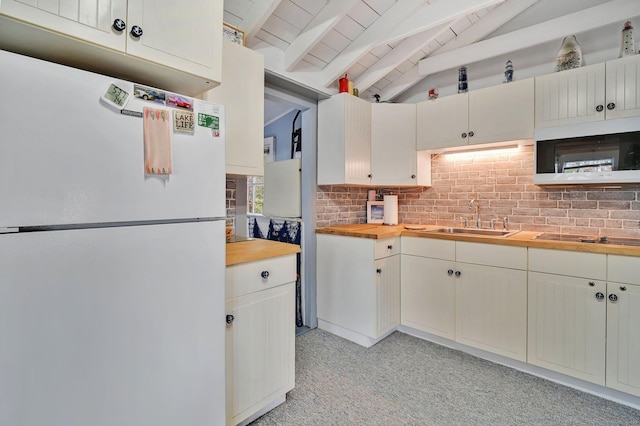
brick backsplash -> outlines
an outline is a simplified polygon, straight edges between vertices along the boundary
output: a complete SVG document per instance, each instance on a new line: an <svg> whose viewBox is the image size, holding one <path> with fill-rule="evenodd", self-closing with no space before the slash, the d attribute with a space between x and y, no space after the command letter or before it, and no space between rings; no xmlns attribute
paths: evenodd
<svg viewBox="0 0 640 426"><path fill-rule="evenodd" d="M609 188L592 186L542 187L533 184L534 151L532 145L520 148L470 153L455 153L432 155L432 188L385 189L376 187L378 194L397 194L399 202L399 218L400 223L428 224L446 226L460 226L466 218L473 224L469 202L473 199L479 200L483 226L488 227L490 219L495 219L500 227L504 216L508 218L510 229L519 230L640 237L640 184L624 185ZM339 224L366 223L366 203L368 187L334 186L319 186L317 194L317 226L321 227Z"/></svg>

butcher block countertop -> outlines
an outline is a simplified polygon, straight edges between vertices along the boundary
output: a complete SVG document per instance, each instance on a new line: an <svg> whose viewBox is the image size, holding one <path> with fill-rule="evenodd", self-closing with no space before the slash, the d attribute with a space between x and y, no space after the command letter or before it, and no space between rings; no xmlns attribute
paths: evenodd
<svg viewBox="0 0 640 426"><path fill-rule="evenodd" d="M229 243L226 244L226 266L228 266L260 260L275 257L299 253L301 248L297 245L261 239L253 239L251 240Z"/></svg>
<svg viewBox="0 0 640 426"><path fill-rule="evenodd" d="M449 240L487 243L494 244L576 251L595 253L615 254L633 256L640 256L640 247L593 243L537 240L533 239L542 232L521 231L507 237L457 234L433 233L428 231L444 227L433 225L408 225L402 224L393 226L372 224L351 224L349 225L339 225L316 229L317 234L326 234L365 238L378 239L400 236L422 237ZM404 227L420 227L425 228L420 230L411 230Z"/></svg>

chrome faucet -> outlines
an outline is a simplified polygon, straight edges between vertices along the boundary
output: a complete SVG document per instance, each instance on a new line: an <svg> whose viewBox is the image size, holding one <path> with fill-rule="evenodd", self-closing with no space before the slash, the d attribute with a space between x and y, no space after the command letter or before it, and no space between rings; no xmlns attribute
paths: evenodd
<svg viewBox="0 0 640 426"><path fill-rule="evenodd" d="M478 200L474 199L472 199L469 205L469 210L470 210L474 209L474 205L475 205L475 210L477 217L476 223L476 227L481 230L482 224L481 219L480 208L480 204Z"/></svg>

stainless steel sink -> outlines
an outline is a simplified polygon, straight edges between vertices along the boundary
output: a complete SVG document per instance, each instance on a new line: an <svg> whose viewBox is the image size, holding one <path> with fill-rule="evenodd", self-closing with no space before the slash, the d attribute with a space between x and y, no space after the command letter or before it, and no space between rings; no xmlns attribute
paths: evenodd
<svg viewBox="0 0 640 426"><path fill-rule="evenodd" d="M504 230L487 229L469 228L459 228L448 227L444 228L440 228L429 230L424 232L447 234L474 235L481 236L506 237L516 234L521 231L517 230L512 231Z"/></svg>
<svg viewBox="0 0 640 426"><path fill-rule="evenodd" d="M626 237L614 237L587 235L562 234L556 233L548 233L544 232L532 238L535 240L554 241L575 242L587 243L604 244L618 245L640 247L640 238Z"/></svg>

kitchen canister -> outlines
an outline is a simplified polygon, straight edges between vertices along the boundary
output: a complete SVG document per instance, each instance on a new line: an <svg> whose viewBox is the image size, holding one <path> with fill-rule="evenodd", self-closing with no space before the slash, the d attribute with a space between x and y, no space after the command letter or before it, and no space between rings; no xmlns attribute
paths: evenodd
<svg viewBox="0 0 640 426"><path fill-rule="evenodd" d="M383 214L383 224L388 225L398 225L398 199L397 195L385 195L383 201L383 205L384 209Z"/></svg>

